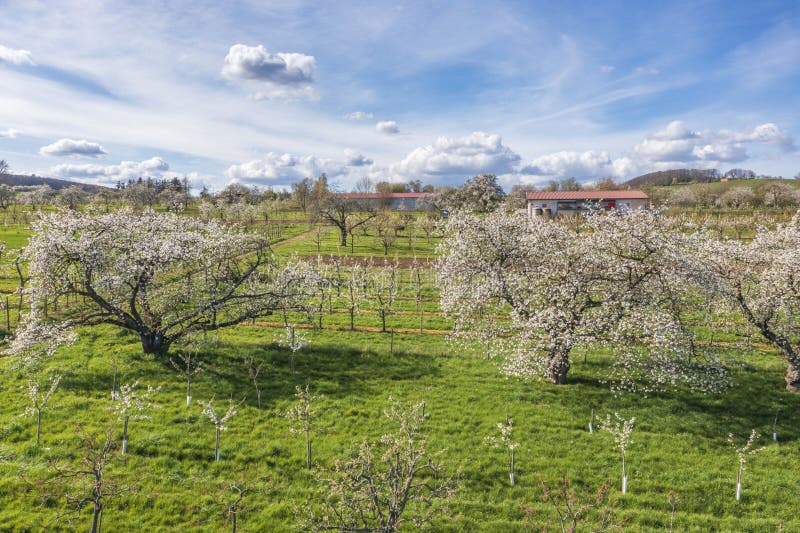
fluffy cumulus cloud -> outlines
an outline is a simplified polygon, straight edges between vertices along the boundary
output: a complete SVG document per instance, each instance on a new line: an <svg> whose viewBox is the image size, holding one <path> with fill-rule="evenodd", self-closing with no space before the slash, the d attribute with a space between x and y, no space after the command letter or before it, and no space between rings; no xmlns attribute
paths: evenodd
<svg viewBox="0 0 800 533"><path fill-rule="evenodd" d="M346 114L344 117L348 120L359 121L370 120L374 117L373 113L360 111L357 111Z"/></svg>
<svg viewBox="0 0 800 533"><path fill-rule="evenodd" d="M392 173L412 179L423 177L468 177L482 173L504 174L512 172L520 160L520 156L503 144L501 136L482 132L475 132L468 136L456 138L440 137L431 145L417 148L411 152L401 161L391 166Z"/></svg>
<svg viewBox="0 0 800 533"><path fill-rule="evenodd" d="M390 121L381 121L376 124L376 131L383 134L392 135L398 134L400 132L399 127L396 121L388 120Z"/></svg>
<svg viewBox="0 0 800 533"><path fill-rule="evenodd" d="M584 178L593 177L615 173L614 162L607 151L587 151L583 152L567 151L561 151L555 153L544 155L536 158L520 170L521 174L544 177L565 177L570 176L578 178Z"/></svg>
<svg viewBox="0 0 800 533"><path fill-rule="evenodd" d="M372 159L365 156L359 152L351 149L347 149L344 151L345 161L345 165L352 167L362 167L371 165L375 162Z"/></svg>
<svg viewBox="0 0 800 533"><path fill-rule="evenodd" d="M324 159L313 156L300 156L288 153L280 154L269 152L263 159L255 160L231 166L226 170L225 174L228 179L262 185L285 185L306 178L313 178L324 172L330 177L343 175L347 170L344 164L328 159Z"/></svg>
<svg viewBox="0 0 800 533"><path fill-rule="evenodd" d="M313 85L316 62L315 57L299 53L269 53L262 45L252 46L237 44L231 46L224 60L222 75L229 79L242 81L250 85L254 90L253 96L257 99L278 99L312 97L315 93Z"/></svg>
<svg viewBox="0 0 800 533"><path fill-rule="evenodd" d="M788 152L794 149L794 142L791 136L772 122L755 127L752 131L743 133L727 130L690 131L681 121L673 121L663 129L649 136L634 147L634 153L643 160L658 164L696 164L706 166L714 166L720 163L736 163L749 159L748 145L760 144L771 145Z"/></svg>
<svg viewBox="0 0 800 533"><path fill-rule="evenodd" d="M553 179L573 177L583 180L590 180L605 176L627 179L646 172L679 167L702 168L714 168L723 164L733 164L749 159L748 147L758 145L771 146L785 152L796 150L792 136L773 123L757 126L752 131L742 132L721 129L696 131L689 128L681 121L672 121L663 128L649 135L628 152L615 157L605 151L563 151L539 156L504 180L509 183L519 182L529 184L534 184Z"/></svg>
<svg viewBox="0 0 800 533"><path fill-rule="evenodd" d="M789 133L782 130L774 123L767 123L756 127L751 133L742 136L742 141L763 143L775 145L784 152L789 152L795 150L794 140Z"/></svg>
<svg viewBox="0 0 800 533"><path fill-rule="evenodd" d="M39 149L39 154L47 156L79 156L97 158L108 154L100 144L91 142L84 140L62 139Z"/></svg>
<svg viewBox="0 0 800 533"><path fill-rule="evenodd" d="M34 66L35 63L30 52L26 50L10 48L0 44L0 62L4 62L19 66L23 65Z"/></svg>
<svg viewBox="0 0 800 533"><path fill-rule="evenodd" d="M162 178L169 169L169 164L160 157L154 157L141 162L129 161L123 161L117 165L75 164L62 164L51 167L50 172L54 177L96 182L102 184L112 184L118 181L126 181L130 179L147 178Z"/></svg>
<svg viewBox="0 0 800 533"><path fill-rule="evenodd" d="M10 128L5 130L0 130L0 138L16 138L19 132L16 130Z"/></svg>

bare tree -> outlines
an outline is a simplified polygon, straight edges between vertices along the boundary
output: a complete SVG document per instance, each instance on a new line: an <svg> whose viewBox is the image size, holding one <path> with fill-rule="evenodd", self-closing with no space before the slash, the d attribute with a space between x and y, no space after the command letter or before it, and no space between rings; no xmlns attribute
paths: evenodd
<svg viewBox="0 0 800 533"><path fill-rule="evenodd" d="M424 413L424 402L406 406L394 401L384 414L398 426L397 431L383 436L378 443L363 442L351 459L337 461L332 471L320 479L326 487L322 513L312 515L311 522L312 528L318 531L333 530L389 533L396 531L405 524L418 528L430 523L437 514L446 512L446 505L456 492L456 480L446 474L444 465L437 458L438 454L429 453L426 449L427 442L422 430L427 417Z"/></svg>
<svg viewBox="0 0 800 533"><path fill-rule="evenodd" d="M360 312L361 304L365 297L367 292L368 274L367 269L356 263L350 268L350 275L345 283L346 289L346 294L348 302L348 307L350 318L350 331L355 330L354 321L355 314Z"/></svg>
<svg viewBox="0 0 800 533"><path fill-rule="evenodd" d="M376 235L384 250L384 255L388 255L388 251L394 244L397 239L398 233L398 220L389 213L384 212L374 218L373 225Z"/></svg>
<svg viewBox="0 0 800 533"><path fill-rule="evenodd" d="M57 517L58 519L71 515L78 515L89 505L92 509L92 520L89 533L101 533L103 513L109 502L124 494L138 490L138 478L128 484L119 483L107 475L108 466L117 460L116 447L113 430L109 429L104 435L82 435L82 456L77 466L65 467L54 464L55 475L54 482L64 489L62 493L67 503L67 512Z"/></svg>
<svg viewBox="0 0 800 533"><path fill-rule="evenodd" d="M600 533L619 530L623 529L626 518L618 519L616 515L617 501L610 499L609 494L610 484L603 484L594 495L583 493L579 494L572 486L569 478L565 476L554 488L543 481L541 485L542 489L542 501L549 505L550 511L549 516L543 521L534 519L538 513L531 508L522 505L522 509L526 516L525 525L536 531L546 532L551 530L551 525L555 522L555 530L564 533L576 533L584 530L581 526L586 525L585 530Z"/></svg>
<svg viewBox="0 0 800 533"><path fill-rule="evenodd" d="M262 409L261 393L261 389L259 380L259 376L266 366L264 362L257 362L253 356L244 356L243 362L247 371L249 380L252 382L256 391L258 408Z"/></svg>
<svg viewBox="0 0 800 533"><path fill-rule="evenodd" d="M370 276L370 284L372 291L372 295L375 299L381 319L381 331L386 333L386 317L392 313L398 289L398 266L396 261L394 262L386 262L382 268L375 269Z"/></svg>
<svg viewBox="0 0 800 533"><path fill-rule="evenodd" d="M373 207L364 201L352 198L345 194L338 193L328 194L321 204L319 214L322 219L337 227L340 233L340 246L347 246L347 234L367 222L376 216Z"/></svg>
<svg viewBox="0 0 800 533"><path fill-rule="evenodd" d="M324 226L317 226L316 230L313 236L313 238L317 248L317 253L321 253L321 246L324 241L327 231Z"/></svg>

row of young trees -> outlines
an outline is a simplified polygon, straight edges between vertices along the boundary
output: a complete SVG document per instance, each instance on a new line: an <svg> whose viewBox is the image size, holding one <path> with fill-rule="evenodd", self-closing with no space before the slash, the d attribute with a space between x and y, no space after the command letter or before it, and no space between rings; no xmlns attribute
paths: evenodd
<svg viewBox="0 0 800 533"><path fill-rule="evenodd" d="M542 375L554 383L565 383L569 371L571 353L577 345L603 344L616 354L620 381L627 384L642 378L660 388L685 382L697 390L712 391L728 383L723 364L695 339L684 318L707 306L735 313L777 349L787 364L786 390L800 392L800 263L800 215L773 230L761 227L750 244L731 239L719 240L708 232L689 227L680 220L645 210L627 213L599 212L588 216L582 224L571 226L554 221L497 213L484 218L466 214L453 215L447 223L438 269L442 307L458 319L458 330L475 332L492 328L490 335L510 338L506 372L516 375ZM497 322L488 319L505 309L510 311L511 322L499 330Z"/></svg>

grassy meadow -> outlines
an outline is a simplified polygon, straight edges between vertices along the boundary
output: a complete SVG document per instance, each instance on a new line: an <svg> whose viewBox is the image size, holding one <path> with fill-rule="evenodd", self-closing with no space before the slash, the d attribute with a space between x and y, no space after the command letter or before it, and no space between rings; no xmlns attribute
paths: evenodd
<svg viewBox="0 0 800 533"><path fill-rule="evenodd" d="M228 484L250 487L238 515L239 531L301 531L309 508L318 505L321 486L305 467L304 437L290 433L284 413L293 405L295 387L307 385L323 398L316 404L320 416L312 433L315 469L329 468L363 440L375 441L393 428L383 414L391 399L407 402L426 401L428 451L442 451L441 460L458 480L459 489L447 515L436 518L430 528L439 531L536 531L535 524L557 530L552 506L542 499L542 483L552 486L567 475L582 501L589 501L603 483L611 483L610 499L616 502L615 514L626 531L658 531L678 531L800 531L800 396L784 392L783 363L765 345L747 345L743 327L732 322L714 337L728 342L727 358L733 363L733 387L718 396L679 392L649 395L611 392L604 381L611 360L601 349L583 348L576 353L567 386L503 377L498 360L486 359L481 348L467 349L447 339L453 322L439 311L430 270L419 305L414 297L407 265L401 272L402 290L383 334L377 307L365 301L352 332L345 299L332 295L319 329L297 314L289 317L311 342L297 354L295 372L291 371L289 351L276 343L283 334L282 317L275 315L209 335L199 353L206 369L193 379L191 406L186 406L185 380L168 362L143 355L137 337L110 326L81 329L78 343L61 349L46 364L42 375L63 374L62 382L42 416L42 445L35 445L35 418L20 416L27 404L26 378L8 358L2 362L0 421L0 531L88 530L91 511L55 520L66 509L53 475L55 467L80 463L80 435L103 432L113 423L121 440L110 394L116 368L118 382L160 387L151 419L130 421L128 454L116 456L107 473L108 478L136 489L109 501L102 517L106 531L230 531L229 505L237 498ZM433 258L437 238L429 242L423 235L401 236L386 255L376 238L358 234L353 251L340 249L335 228L325 229L318 253L369 258L378 266L385 258ZM637 419L628 454L628 494L620 494L620 460L609 433L587 431L592 411L599 417L615 412ZM304 223L290 224L273 248L280 257L317 255L316 229ZM514 419L514 441L518 441L516 486L509 486L505 450L486 447L484 441L507 416ZM761 433L762 452L748 457L741 502L734 500L737 458L726 437L733 432L740 447L754 427ZM229 398L241 404L221 437L221 462L214 463L214 429L197 401L213 398L223 412ZM261 409L242 359L248 355L264 362ZM0 235L11 250L25 244L25 225L7 225ZM6 263L0 286L6 294L17 287L16 274ZM777 443L771 439L777 410Z"/></svg>

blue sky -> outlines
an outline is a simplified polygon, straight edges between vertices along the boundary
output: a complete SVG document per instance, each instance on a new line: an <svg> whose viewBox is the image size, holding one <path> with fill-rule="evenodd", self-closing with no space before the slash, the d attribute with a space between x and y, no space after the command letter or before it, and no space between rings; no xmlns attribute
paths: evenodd
<svg viewBox="0 0 800 533"><path fill-rule="evenodd" d="M324 171L345 190L363 176L381 180L457 184L481 171L498 174L507 187L517 183L535 184L572 175L586 182L608 174L623 179L665 168L752 168L755 172L793 177L800 171L800 2L435 2L182 2L156 3L0 1L0 155L17 171L107 184L131 177L189 175L196 184L218 189L231 181L278 187Z"/></svg>

